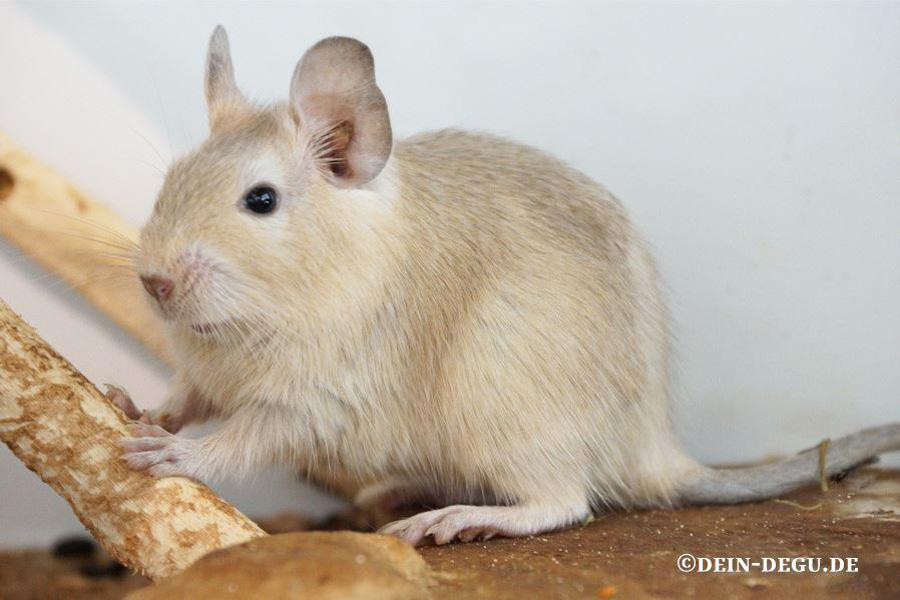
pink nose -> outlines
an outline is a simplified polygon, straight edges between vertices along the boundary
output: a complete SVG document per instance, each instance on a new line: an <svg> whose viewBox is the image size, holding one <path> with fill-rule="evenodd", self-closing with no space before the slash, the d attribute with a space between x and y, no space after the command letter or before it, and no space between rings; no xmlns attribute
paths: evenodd
<svg viewBox="0 0 900 600"><path fill-rule="evenodd" d="M146 291L160 303L165 302L171 294L175 285L172 280L161 276L140 276L141 281Z"/></svg>

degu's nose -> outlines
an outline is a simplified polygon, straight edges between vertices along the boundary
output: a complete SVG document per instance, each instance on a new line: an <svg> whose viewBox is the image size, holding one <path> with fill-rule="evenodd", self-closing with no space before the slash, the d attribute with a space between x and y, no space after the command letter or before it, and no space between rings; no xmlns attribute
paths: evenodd
<svg viewBox="0 0 900 600"><path fill-rule="evenodd" d="M176 284L170 279L162 276L154 275L141 275L140 279L147 292L161 304L165 302L170 296Z"/></svg>

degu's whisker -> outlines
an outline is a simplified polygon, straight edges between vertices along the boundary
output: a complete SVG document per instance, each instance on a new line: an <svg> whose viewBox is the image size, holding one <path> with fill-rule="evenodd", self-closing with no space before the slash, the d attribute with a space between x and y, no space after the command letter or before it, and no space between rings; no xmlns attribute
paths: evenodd
<svg viewBox="0 0 900 600"><path fill-rule="evenodd" d="M133 279L129 277L118 276L92 277L76 283L69 282L52 273L48 273L32 281L38 282L47 279L51 279L51 283L47 286L50 290L68 292L74 291L81 294L85 288L102 282L107 287L119 288L123 286L127 283L133 283Z"/></svg>
<svg viewBox="0 0 900 600"><path fill-rule="evenodd" d="M92 220L76 215L54 211L42 208L34 208L31 210L49 215L71 220L100 230L124 241L136 245L136 241L126 236L122 232Z"/></svg>

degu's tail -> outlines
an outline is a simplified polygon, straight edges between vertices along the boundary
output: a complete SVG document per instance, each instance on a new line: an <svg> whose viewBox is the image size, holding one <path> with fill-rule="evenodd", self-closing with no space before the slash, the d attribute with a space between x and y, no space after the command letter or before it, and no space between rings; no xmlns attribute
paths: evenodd
<svg viewBox="0 0 900 600"><path fill-rule="evenodd" d="M883 453L900 450L900 422L862 430L858 432L804 451L795 456L772 463L753 467L729 469L716 469L704 467L677 489L677 502L682 505L697 504L731 504L768 499L837 475L862 464Z"/></svg>

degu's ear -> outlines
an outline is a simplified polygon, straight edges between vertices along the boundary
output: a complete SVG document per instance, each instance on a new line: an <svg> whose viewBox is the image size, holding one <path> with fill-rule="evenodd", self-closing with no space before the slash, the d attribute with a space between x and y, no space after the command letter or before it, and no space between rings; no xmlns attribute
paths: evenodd
<svg viewBox="0 0 900 600"><path fill-rule="evenodd" d="M307 51L296 66L291 83L290 99L302 122L311 133L316 158L334 175L334 185L344 188L356 187L373 179L381 172L391 153L392 135L386 102L375 81L373 57L367 46L352 38L333 37L320 41Z"/></svg>
<svg viewBox="0 0 900 600"><path fill-rule="evenodd" d="M244 102L243 98L235 83L233 66L230 55L228 36L223 26L218 25L213 32L209 42L205 74L205 91L208 108L210 128L213 131L220 127L228 115L240 107Z"/></svg>

